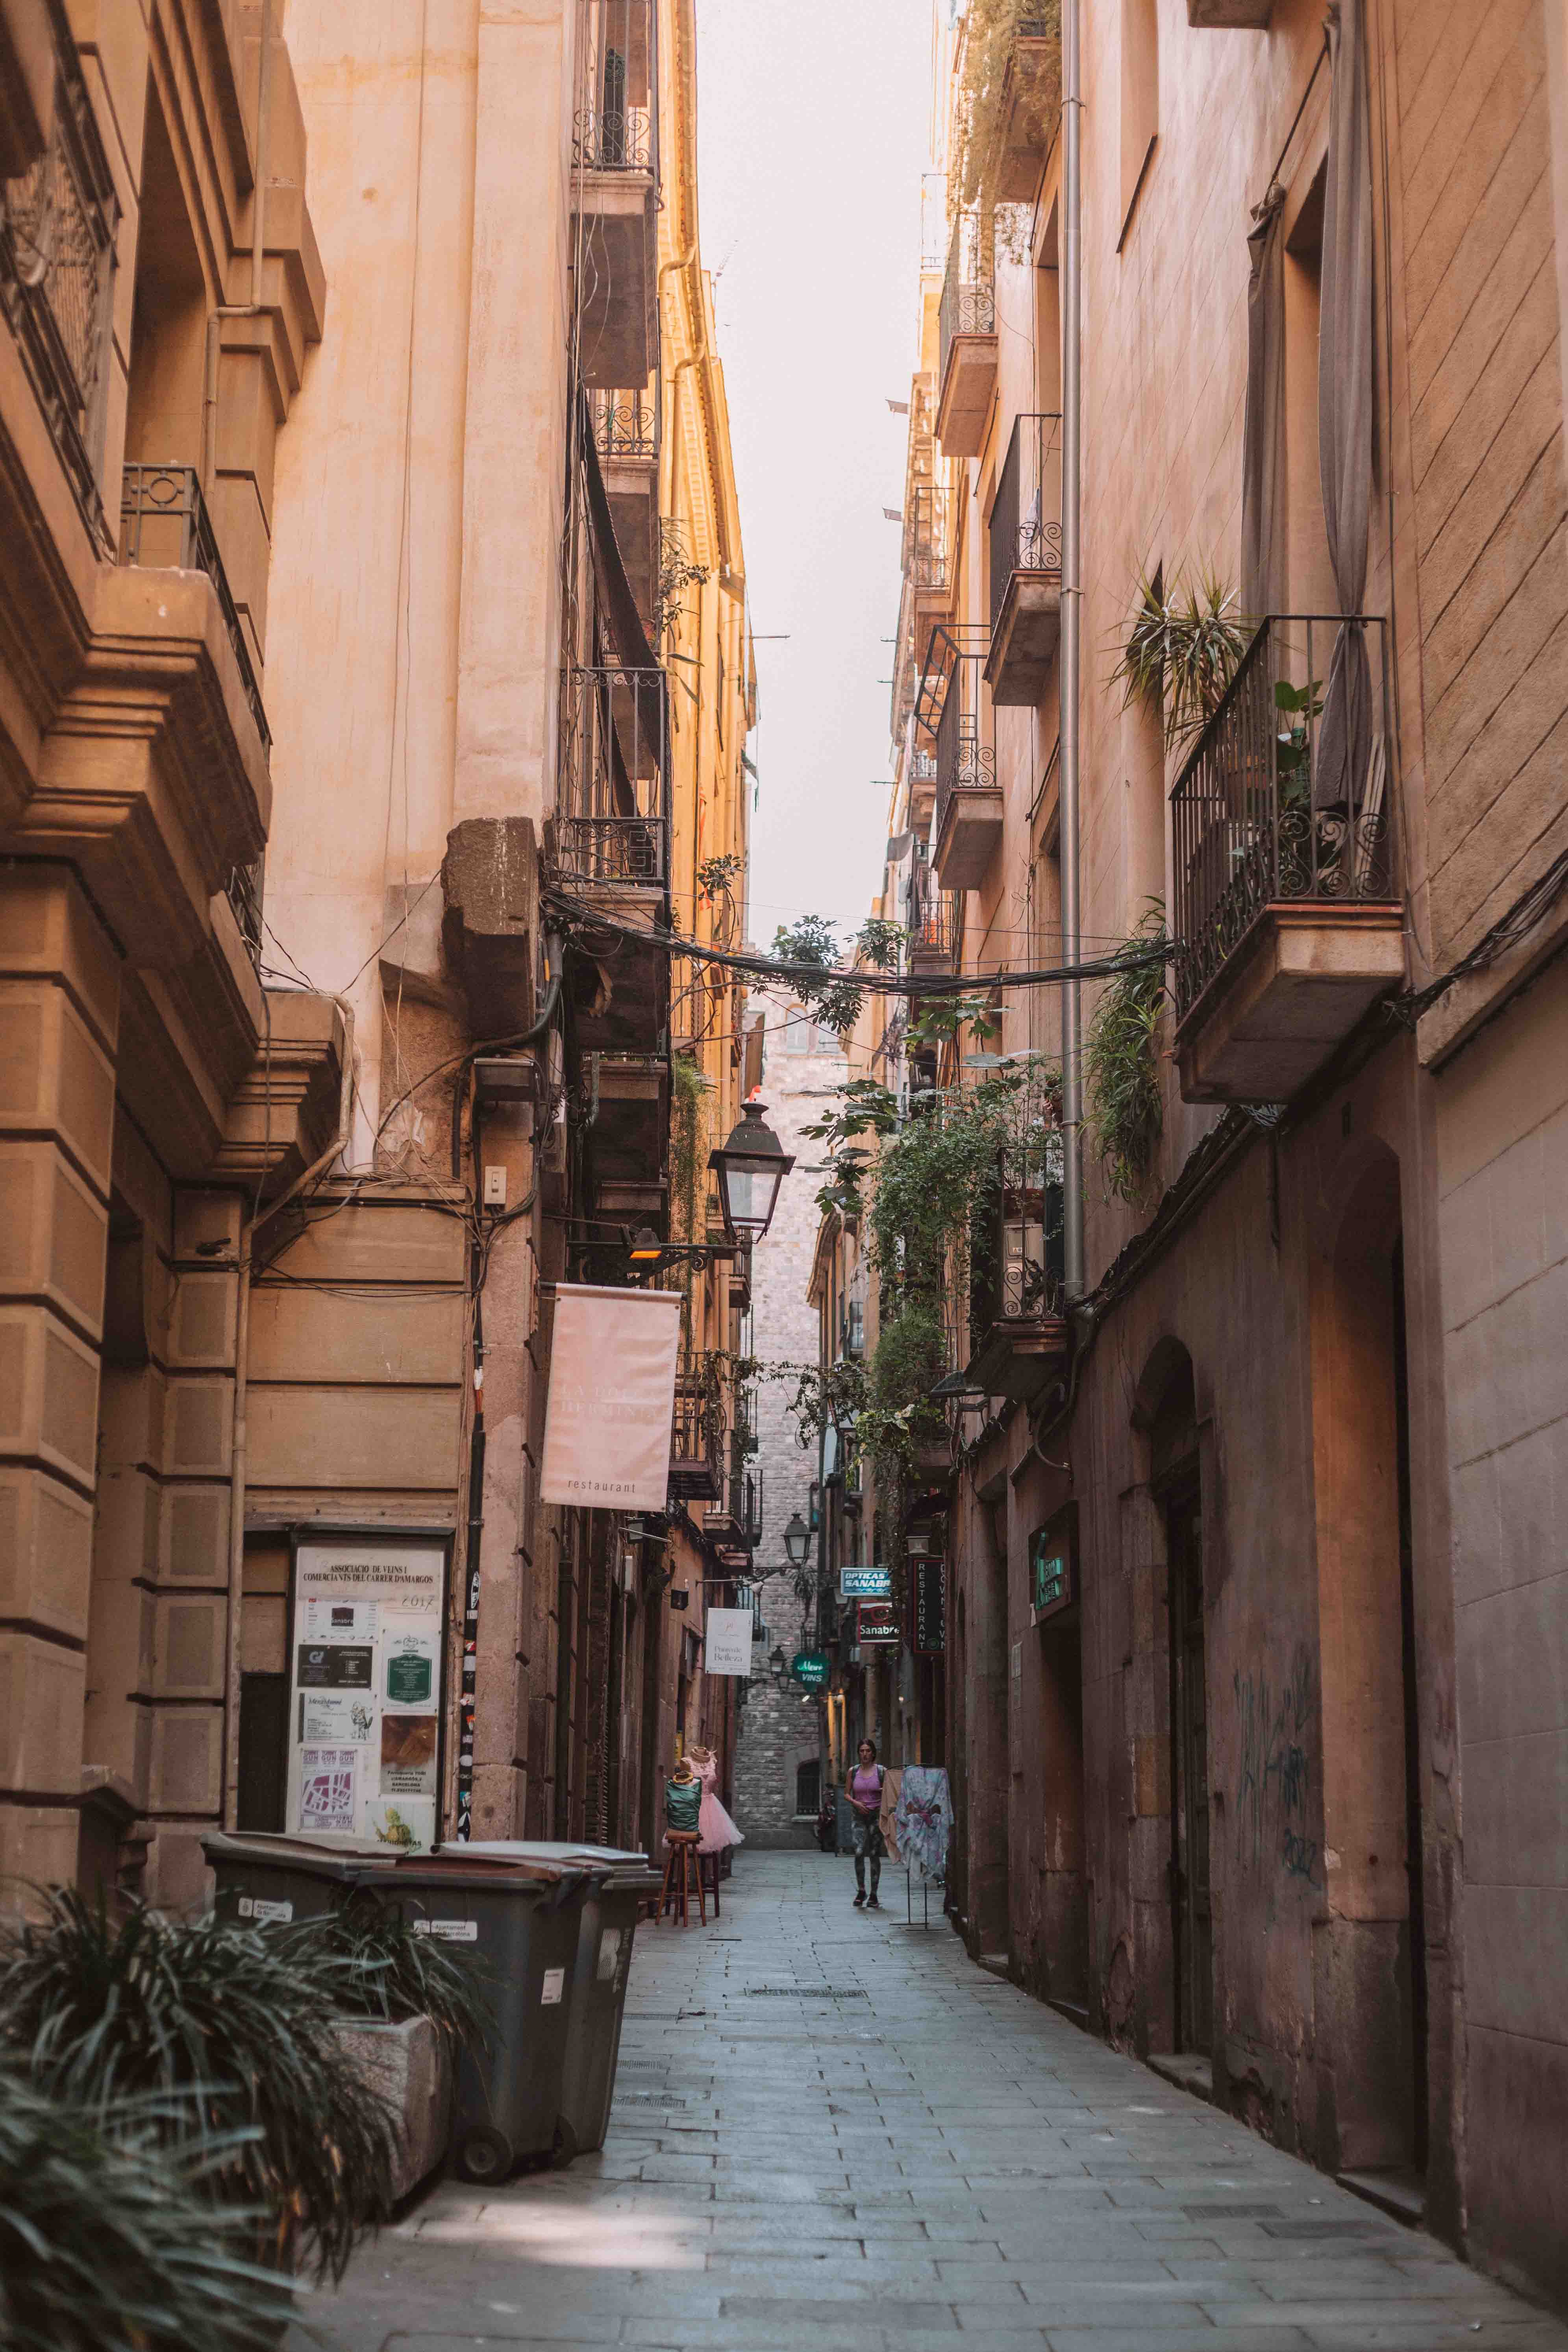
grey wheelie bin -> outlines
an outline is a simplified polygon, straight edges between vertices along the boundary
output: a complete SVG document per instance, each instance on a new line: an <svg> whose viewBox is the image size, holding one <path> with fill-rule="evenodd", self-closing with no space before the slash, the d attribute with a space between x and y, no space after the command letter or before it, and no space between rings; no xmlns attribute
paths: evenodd
<svg viewBox="0 0 1568 2352"><path fill-rule="evenodd" d="M451 2156L461 2177L482 2183L502 2179L522 2160L572 2152L560 2119L584 1899L594 1886L595 1865L569 1852L555 1859L452 1845L437 1853L392 1859L354 1839L212 1834L202 1842L217 1875L219 1915L244 1922L292 1921L323 1914L352 1893L363 1890L396 1907L471 1969L491 2019L485 2049L458 2051Z"/></svg>
<svg viewBox="0 0 1568 2352"><path fill-rule="evenodd" d="M612 2104L636 1925L641 1904L658 1895L663 1880L642 1853L541 1842L469 1844L468 1853L502 1854L587 1870L588 1883L582 1904L561 2095L558 2146L567 2155L589 2153L604 2147Z"/></svg>

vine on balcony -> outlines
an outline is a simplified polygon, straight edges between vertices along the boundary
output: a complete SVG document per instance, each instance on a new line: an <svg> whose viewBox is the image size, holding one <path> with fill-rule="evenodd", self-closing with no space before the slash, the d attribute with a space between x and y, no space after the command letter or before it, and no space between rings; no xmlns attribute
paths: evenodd
<svg viewBox="0 0 1568 2352"><path fill-rule="evenodd" d="M989 226L1002 200L998 186L1010 113L1015 142L1047 149L1054 137L1061 106L1059 0L969 0L955 115L955 151L949 192L955 209L977 209L983 226ZM1054 70L1015 76L1016 44L1022 34L1043 34L1057 40ZM1016 253L1009 219L1003 220L1000 235L1006 258L1028 258Z"/></svg>
<svg viewBox="0 0 1568 2352"><path fill-rule="evenodd" d="M1152 1171L1163 1131L1160 1029L1167 997L1163 965L1152 963L1118 975L1106 985L1090 1024L1083 1065L1091 1141L1101 1160L1110 1192L1132 1204L1140 1201ZM1152 901L1142 921L1125 945L1165 944L1167 940L1163 901Z"/></svg>

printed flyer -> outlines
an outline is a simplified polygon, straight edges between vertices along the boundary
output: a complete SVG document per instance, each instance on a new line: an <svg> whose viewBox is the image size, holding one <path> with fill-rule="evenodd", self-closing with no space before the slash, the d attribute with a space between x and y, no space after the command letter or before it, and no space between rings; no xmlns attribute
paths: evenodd
<svg viewBox="0 0 1568 2352"><path fill-rule="evenodd" d="M435 1843L439 1789L441 1678L447 1573L447 1540L336 1534L299 1543L295 1556L287 1827L295 1833L346 1833L404 1852L426 1852Z"/></svg>

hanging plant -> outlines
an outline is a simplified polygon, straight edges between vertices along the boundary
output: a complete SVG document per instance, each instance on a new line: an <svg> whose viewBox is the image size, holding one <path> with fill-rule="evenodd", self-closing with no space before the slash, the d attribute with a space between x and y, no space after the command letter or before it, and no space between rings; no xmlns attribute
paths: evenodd
<svg viewBox="0 0 1568 2352"><path fill-rule="evenodd" d="M1167 589L1159 575L1140 574L1134 611L1111 672L1111 683L1123 686L1122 709L1137 701L1163 719L1166 751L1198 733L1214 715L1251 639L1252 628L1236 613L1237 595L1206 569L1184 588L1173 581Z"/></svg>
<svg viewBox="0 0 1568 2352"><path fill-rule="evenodd" d="M1163 1131L1159 1030L1166 998L1163 965L1154 962L1118 975L1104 989L1089 1028L1083 1064L1092 1144L1102 1162L1110 1193L1131 1202L1137 1202L1148 1179ZM1163 905L1155 901L1126 946L1143 946L1166 942Z"/></svg>
<svg viewBox="0 0 1568 2352"><path fill-rule="evenodd" d="M955 115L955 148L948 191L954 210L977 209L986 229L999 204L1005 203L1000 185L1004 148L1010 124L1013 144L1045 149L1054 137L1061 105L1059 0L969 0ZM1017 44L1022 34L1050 38L1057 43L1053 68L1015 75ZM1019 258L1005 228L1004 244L1008 258Z"/></svg>

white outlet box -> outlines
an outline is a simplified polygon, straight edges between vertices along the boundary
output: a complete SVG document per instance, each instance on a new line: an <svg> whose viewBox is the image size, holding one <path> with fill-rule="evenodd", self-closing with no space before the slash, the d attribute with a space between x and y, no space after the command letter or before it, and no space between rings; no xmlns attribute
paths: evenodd
<svg viewBox="0 0 1568 2352"><path fill-rule="evenodd" d="M486 1164L483 1173L483 1200L485 1207L504 1209L507 1202L507 1171L504 1166Z"/></svg>

